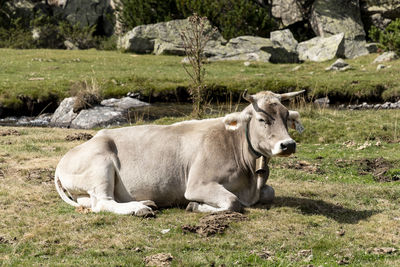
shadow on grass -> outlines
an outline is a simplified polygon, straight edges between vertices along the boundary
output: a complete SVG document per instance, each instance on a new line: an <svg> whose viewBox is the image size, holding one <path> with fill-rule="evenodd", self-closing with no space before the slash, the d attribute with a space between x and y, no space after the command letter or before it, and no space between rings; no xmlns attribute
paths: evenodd
<svg viewBox="0 0 400 267"><path fill-rule="evenodd" d="M361 220L364 220L380 212L379 210L357 210L346 208L338 204L334 204L330 203L320 200L316 200L307 198L287 197L276 197L271 207L289 207L298 209L302 214L311 215L322 215L329 218L333 219L340 223L344 223L353 224L357 223Z"/></svg>

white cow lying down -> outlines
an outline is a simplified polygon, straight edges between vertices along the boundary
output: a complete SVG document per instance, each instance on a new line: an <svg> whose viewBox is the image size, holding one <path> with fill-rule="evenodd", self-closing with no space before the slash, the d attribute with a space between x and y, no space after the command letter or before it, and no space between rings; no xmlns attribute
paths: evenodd
<svg viewBox="0 0 400 267"><path fill-rule="evenodd" d="M244 95L250 103L242 112L229 114L221 118L180 122L167 126L146 125L99 131L92 139L70 150L60 161L55 171L55 183L58 193L64 201L73 206L82 206L91 208L93 212L107 211L119 214L134 214L138 216L153 215L152 208L186 204L188 210L203 212L211 212L229 210L236 211L259 202L264 203L271 202L274 197L274 189L267 185L268 171L261 175L256 174L256 159L263 155L266 162L273 156L286 156L295 152L296 142L288 135L288 127L295 125L301 127L298 112L286 110L281 101L300 94L304 91L279 95L265 90L254 95Z"/></svg>

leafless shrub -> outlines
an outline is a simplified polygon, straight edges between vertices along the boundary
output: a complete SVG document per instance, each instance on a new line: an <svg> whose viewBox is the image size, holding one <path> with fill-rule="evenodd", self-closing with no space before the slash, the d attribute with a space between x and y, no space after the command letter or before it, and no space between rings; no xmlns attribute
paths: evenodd
<svg viewBox="0 0 400 267"><path fill-rule="evenodd" d="M180 34L188 61L190 62L190 67L183 65L186 72L189 76L192 82L192 84L189 89L193 102L193 110L192 115L196 117L202 117L204 110L204 105L207 101L205 93L206 87L204 83L205 72L204 63L205 59L204 52L205 47L217 30L211 27L206 17L201 17L196 14L188 18L189 22L188 26L181 31Z"/></svg>
<svg viewBox="0 0 400 267"><path fill-rule="evenodd" d="M75 84L74 85L72 89L72 95L76 96L76 100L73 108L73 112L77 113L82 110L85 109L93 107L101 102L102 99L100 87L96 79L92 78L90 82L86 80L82 82Z"/></svg>

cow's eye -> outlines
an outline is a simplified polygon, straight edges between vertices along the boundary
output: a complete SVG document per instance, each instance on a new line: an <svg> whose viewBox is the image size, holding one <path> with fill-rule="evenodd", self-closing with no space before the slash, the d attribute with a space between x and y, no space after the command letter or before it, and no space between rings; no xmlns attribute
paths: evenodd
<svg viewBox="0 0 400 267"><path fill-rule="evenodd" d="M265 123L266 121L264 119L260 118L259 117L258 121L261 122Z"/></svg>

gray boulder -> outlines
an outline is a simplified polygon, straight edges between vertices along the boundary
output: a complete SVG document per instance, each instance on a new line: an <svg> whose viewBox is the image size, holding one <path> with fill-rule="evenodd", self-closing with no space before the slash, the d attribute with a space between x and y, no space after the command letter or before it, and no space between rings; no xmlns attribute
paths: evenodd
<svg viewBox="0 0 400 267"><path fill-rule="evenodd" d="M143 107L143 106L147 106L150 104L141 101L137 99L129 97L124 97L120 99L113 98L104 100L99 103L103 106L109 107L113 107L118 109L125 110L132 108Z"/></svg>
<svg viewBox="0 0 400 267"><path fill-rule="evenodd" d="M271 10L273 17L281 19L283 26L287 26L303 20L305 15L301 4L298 0L273 0L272 3L272 8Z"/></svg>
<svg viewBox="0 0 400 267"><path fill-rule="evenodd" d="M221 45L206 51L206 56L209 57L208 61L231 60L258 61L264 62L281 63L294 63L298 62L298 57L296 49L297 42L289 30L285 30L283 31L278 31L271 33L271 39L252 36L241 36L231 39L225 46Z"/></svg>
<svg viewBox="0 0 400 267"><path fill-rule="evenodd" d="M330 37L322 38L324 37L316 37L307 41L299 43L297 47L297 51L299 55L299 59L303 61L311 61L320 62L330 60L336 57L344 57L344 33L339 33L341 34L334 35Z"/></svg>
<svg viewBox="0 0 400 267"><path fill-rule="evenodd" d="M345 38L344 45L344 53L346 58L353 58L368 54L368 50L364 47L366 46L364 26L361 20L359 1L357 0L339 0L335 1L327 0L315 0L314 4L313 4L310 18L310 22L313 29L317 36L328 37L336 34L343 33Z"/></svg>
<svg viewBox="0 0 400 267"><path fill-rule="evenodd" d="M114 26L113 15L114 11L110 3L110 0L70 0L66 1L52 1L53 6L54 14L69 21L72 24L78 24L82 27L89 27L96 26L96 31L107 36L111 36L114 32Z"/></svg>
<svg viewBox="0 0 400 267"><path fill-rule="evenodd" d="M241 36L239 37L233 38L224 46L218 46L213 49L209 49L206 51L206 55L209 61L230 60L259 61L270 62L271 54L265 51L268 47L273 47L271 40L266 38L250 36Z"/></svg>
<svg viewBox="0 0 400 267"><path fill-rule="evenodd" d="M270 61L274 63L295 63L299 62L298 57L297 49L298 43L289 29L278 31L274 31L270 33L270 38L273 44L273 48L267 48L266 51L271 53L271 57Z"/></svg>
<svg viewBox="0 0 400 267"><path fill-rule="evenodd" d="M373 63L377 63L386 62L398 59L398 57L395 52L391 51L387 52L385 52L377 57L373 62Z"/></svg>
<svg viewBox="0 0 400 267"><path fill-rule="evenodd" d="M128 122L127 117L128 109L146 106L150 104L132 98L126 97L119 99L112 98L112 99L103 100L100 105L89 109L81 110L78 114L73 112L73 107L76 100L74 96L63 100L53 115L50 121L50 126L61 127L66 127L88 129L98 127L103 127L113 125L117 125Z"/></svg>
<svg viewBox="0 0 400 267"><path fill-rule="evenodd" d="M369 22L371 24L381 29L383 29L393 20L400 17L400 0L360 0L360 4L362 12Z"/></svg>
<svg viewBox="0 0 400 267"><path fill-rule="evenodd" d="M78 114L73 112L73 107L75 103L76 97L70 97L64 99L56 110L51 118L50 123L51 126L58 127L69 127L71 123L76 117Z"/></svg>
<svg viewBox="0 0 400 267"><path fill-rule="evenodd" d="M126 118L121 110L117 110L111 107L97 106L91 109L81 110L77 117L72 121L70 126L71 128L86 129L90 129L96 127L102 127L110 125L117 125L122 123L127 122Z"/></svg>
<svg viewBox="0 0 400 267"><path fill-rule="evenodd" d="M143 25L138 26L121 37L118 42L118 47L130 52L141 53L167 54L180 55L184 55L183 43L180 36L180 32L184 31L189 25L188 19L181 20L174 20L155 24ZM205 49L211 49L224 43L226 43L226 41L219 32L215 32L212 36ZM207 28L210 32L212 29L211 24L208 22Z"/></svg>

